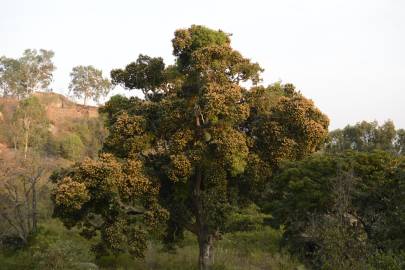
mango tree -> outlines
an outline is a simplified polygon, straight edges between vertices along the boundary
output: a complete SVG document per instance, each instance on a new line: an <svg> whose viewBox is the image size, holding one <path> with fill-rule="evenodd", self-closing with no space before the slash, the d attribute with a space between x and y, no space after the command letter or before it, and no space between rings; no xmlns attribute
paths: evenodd
<svg viewBox="0 0 405 270"><path fill-rule="evenodd" d="M103 164L95 165L94 170L88 167L89 161L75 167L69 176L61 175L55 178L59 184L55 193L56 215L83 225L88 228L104 230L117 222L124 222L127 230L137 225L151 223L145 216L160 217L151 219L163 223L165 243L174 243L186 229L197 236L199 247L199 269L209 269L212 264L213 245L220 236L223 226L235 207L255 198L281 161L288 159L299 159L317 150L327 137L328 118L290 84L275 84L267 87L259 86L262 68L243 56L231 47L230 35L222 31L215 31L202 26L193 25L189 28L177 30L172 41L175 64L166 66L162 59L141 55L138 60L121 69L111 71L112 82L131 90L141 90L145 98L113 97L101 110L107 117L109 132L103 150L115 165L105 161L105 153L101 157ZM137 237L143 240L136 242L127 234L122 235L120 248L136 243L139 251L145 246L146 237ZM122 165L117 176L112 176L109 170ZM129 215L144 216L136 223ZM154 203L145 203L144 197L147 193ZM143 192L134 191L133 186L144 186ZM89 222L91 216L97 216L97 225ZM103 237L104 242L111 248L110 238ZM126 230L113 230L118 234Z"/></svg>

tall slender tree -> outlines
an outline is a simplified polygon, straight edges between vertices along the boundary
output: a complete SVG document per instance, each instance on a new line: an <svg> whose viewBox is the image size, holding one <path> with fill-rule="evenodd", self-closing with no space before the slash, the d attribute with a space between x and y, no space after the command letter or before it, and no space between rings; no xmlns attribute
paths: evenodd
<svg viewBox="0 0 405 270"><path fill-rule="evenodd" d="M99 102L100 98L107 96L111 88L111 84L110 81L102 76L102 71L97 69L92 66L78 66L73 68L72 72L70 74L71 78L71 82L69 86L69 90L76 98L82 98L85 106L87 101L91 97L95 102Z"/></svg>
<svg viewBox="0 0 405 270"><path fill-rule="evenodd" d="M15 141L20 145L23 150L25 159L27 158L28 152L30 146L34 146L36 142L40 141L44 134L48 132L49 121L48 121L44 107L40 104L38 99L34 96L20 101L18 106L13 116L13 121L14 133Z"/></svg>

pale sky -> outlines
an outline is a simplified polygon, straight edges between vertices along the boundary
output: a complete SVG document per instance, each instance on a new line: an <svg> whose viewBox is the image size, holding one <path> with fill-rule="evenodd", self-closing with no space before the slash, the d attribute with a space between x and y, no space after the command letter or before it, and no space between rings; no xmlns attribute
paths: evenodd
<svg viewBox="0 0 405 270"><path fill-rule="evenodd" d="M52 49L55 53L54 63L57 67L52 86L55 92L67 94L71 68L78 65L92 65L102 70L108 76L111 69L123 67L136 59L140 53L164 58L166 63L173 63L171 40L175 29L188 27L192 24L199 24L231 33L233 47L262 66L265 70L263 77L265 85L276 81L291 82L306 96L312 99L320 109L331 118L330 130L363 120L381 122L391 118L397 126L405 129L405 0L325 0L231 1L209 0L199 1L161 0L133 1L116 0L112 1L92 0L0 0L0 56L19 58L25 49Z"/></svg>

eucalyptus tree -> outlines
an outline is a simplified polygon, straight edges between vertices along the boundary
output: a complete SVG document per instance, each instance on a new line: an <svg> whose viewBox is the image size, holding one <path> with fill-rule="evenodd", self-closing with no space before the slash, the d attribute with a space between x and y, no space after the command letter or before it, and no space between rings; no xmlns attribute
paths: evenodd
<svg viewBox="0 0 405 270"><path fill-rule="evenodd" d="M38 51L36 50L28 49L24 51L23 56L17 59L2 57L0 59L0 90L4 96L13 96L20 99L26 97L36 91L49 91L49 86L52 81L53 76L52 72L56 69L51 59L54 57L54 52L49 50L42 49Z"/></svg>
<svg viewBox="0 0 405 270"><path fill-rule="evenodd" d="M15 144L15 148L19 148L23 149L24 158L27 158L28 152L30 146L37 146L42 143L48 132L49 125L49 121L46 115L45 109L39 101L37 97L33 96L20 101L13 115L12 120L10 132L12 133L11 135Z"/></svg>
<svg viewBox="0 0 405 270"><path fill-rule="evenodd" d="M83 98L84 105L86 105L86 101L91 97L95 102L99 102L100 98L104 97L108 94L111 89L111 84L109 80L102 75L102 71L92 66L78 66L73 68L70 74L71 78L71 82L69 86L69 90L75 97L79 98Z"/></svg>

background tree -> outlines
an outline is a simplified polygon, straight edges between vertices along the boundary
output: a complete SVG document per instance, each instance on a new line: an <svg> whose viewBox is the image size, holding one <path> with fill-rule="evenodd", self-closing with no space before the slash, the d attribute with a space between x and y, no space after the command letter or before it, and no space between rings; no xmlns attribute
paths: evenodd
<svg viewBox="0 0 405 270"><path fill-rule="evenodd" d="M20 101L18 106L13 116L14 136L17 138L14 140L20 142L23 148L24 156L26 159L28 152L29 146L38 146L45 143L44 138L48 133L49 122L46 116L45 110L36 97L31 97L24 100Z"/></svg>
<svg viewBox="0 0 405 270"><path fill-rule="evenodd" d="M302 161L285 164L270 186L266 202L270 202L268 210L272 215L272 222L274 226L284 225L285 230L284 237L287 245L303 258L309 260L316 269L370 269L364 266L373 254L392 252L397 255L404 251L405 243L403 236L405 226L404 191L404 159L382 151L372 152L349 152L332 155L316 155Z"/></svg>
<svg viewBox="0 0 405 270"><path fill-rule="evenodd" d="M395 142L395 148L398 154L403 155L405 154L405 131L404 129L401 129L397 130L397 136Z"/></svg>
<svg viewBox="0 0 405 270"><path fill-rule="evenodd" d="M84 106L88 98L92 98L95 102L99 101L101 97L105 97L109 92L111 88L111 85L108 79L102 77L102 71L97 69L92 66L78 66L73 68L72 72L70 74L71 78L71 82L69 86L70 93L71 91L75 97L84 99Z"/></svg>
<svg viewBox="0 0 405 270"><path fill-rule="evenodd" d="M343 129L338 129L331 132L330 131L329 140L325 147L326 152L336 153L347 150L366 151L370 151L378 149L400 154L401 152L401 145L403 145L402 134L401 130L396 130L393 122L390 120L379 126L377 121L371 122L362 121L352 126L348 125Z"/></svg>
<svg viewBox="0 0 405 270"><path fill-rule="evenodd" d="M52 74L55 69L52 59L55 54L51 51L41 49L39 51L28 49L24 51L23 56L18 59L14 59L5 57L4 56L0 58L0 85L3 96L13 96L19 98L26 97L35 91L47 91L52 79Z"/></svg>
<svg viewBox="0 0 405 270"><path fill-rule="evenodd" d="M267 87L255 87L249 90L242 86L243 81L257 85L260 81L260 66L243 57L238 51L231 49L229 34L194 25L189 28L177 30L173 42L176 64L165 68L160 59L142 56L123 70L113 70L111 74L113 82L130 89L141 89L146 95L145 99L115 97L100 110L108 115L109 135L104 145L104 151L120 159L122 166L130 166L126 171L132 171L138 162L144 169L142 176L132 177L133 181L140 181L144 178L158 188L157 201L170 212L165 238L167 242L172 242L186 230L196 235L199 245L199 269L209 269L212 264L213 244L219 237L232 211L232 206L254 197L254 191L270 179L272 171L285 159L298 159L319 149L327 135L328 119L310 101L294 90L292 85L278 85ZM88 182L98 175L97 170L90 170L83 174L83 164L73 168L73 176L81 173L82 177L71 177L69 185L65 185L66 178L55 177L59 187L55 193L56 215L63 218L76 218L82 222L87 219L80 214L86 205L101 205L97 198L107 196L113 188L105 189L99 180L94 182L94 195L89 196L86 191ZM80 207L72 209L57 199L66 195L80 199ZM119 201L109 200L104 205L109 205L114 209L119 208ZM112 170L112 165L103 161L105 170ZM128 216L123 215L123 223L128 225Z"/></svg>
<svg viewBox="0 0 405 270"><path fill-rule="evenodd" d="M155 96L159 92L163 93L168 89L163 89L165 85L164 84L167 80L167 75L165 69L165 65L161 57L153 58L146 55L140 54L136 62L131 63L127 65L125 69L121 70L121 69L114 70L111 72L112 82L114 84L121 84L127 89L141 89L146 99L150 97Z"/></svg>
<svg viewBox="0 0 405 270"><path fill-rule="evenodd" d="M22 77L19 60L3 57L0 58L0 87L3 97L14 96L18 96L18 93L23 93L25 89L22 89L22 84L20 84L21 78Z"/></svg>
<svg viewBox="0 0 405 270"><path fill-rule="evenodd" d="M2 173L0 176L0 214L2 221L8 229L6 235L3 236L3 239L18 239L22 244L26 244L30 236L37 231L38 227L39 214L38 203L40 199L39 194L45 186L46 180L46 174L50 169L52 164L49 160L41 158L38 156L31 156L27 158L23 157L18 153L14 153L10 156L6 157L2 157L1 168Z"/></svg>

